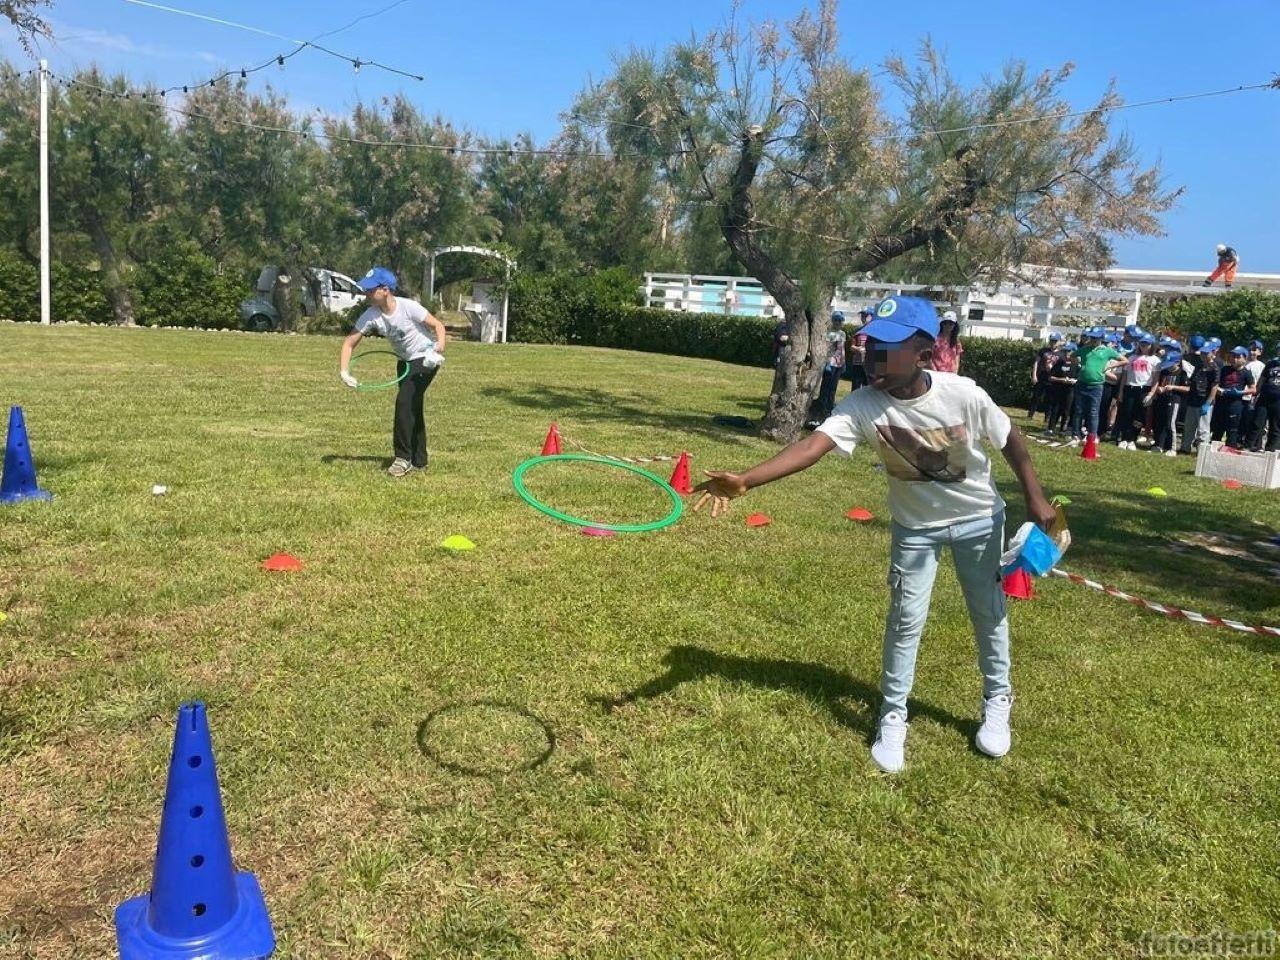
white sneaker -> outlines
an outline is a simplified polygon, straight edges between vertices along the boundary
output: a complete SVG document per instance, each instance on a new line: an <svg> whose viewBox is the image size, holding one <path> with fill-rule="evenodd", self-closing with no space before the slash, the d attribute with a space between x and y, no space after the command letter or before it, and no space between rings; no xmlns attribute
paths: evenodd
<svg viewBox="0 0 1280 960"><path fill-rule="evenodd" d="M1171 449L1165 452L1165 457L1176 457L1177 455L1176 450Z"/></svg>
<svg viewBox="0 0 1280 960"><path fill-rule="evenodd" d="M896 773L902 771L904 764L904 749L908 726L904 714L893 710L881 719L878 735L871 749L872 759L878 768L887 773Z"/></svg>
<svg viewBox="0 0 1280 960"><path fill-rule="evenodd" d="M387 471L390 476L397 478L403 477L416 468L408 461L402 458L396 458L390 466Z"/></svg>
<svg viewBox="0 0 1280 960"><path fill-rule="evenodd" d="M1081 442L1079 438L1075 438L1073 437L1067 445L1073 448L1080 446Z"/></svg>
<svg viewBox="0 0 1280 960"><path fill-rule="evenodd" d="M1009 722L1012 701L1012 697L1007 695L999 695L983 701L983 722L976 735L975 742L978 749L992 757L1002 757L1008 753L1011 745L1011 732Z"/></svg>

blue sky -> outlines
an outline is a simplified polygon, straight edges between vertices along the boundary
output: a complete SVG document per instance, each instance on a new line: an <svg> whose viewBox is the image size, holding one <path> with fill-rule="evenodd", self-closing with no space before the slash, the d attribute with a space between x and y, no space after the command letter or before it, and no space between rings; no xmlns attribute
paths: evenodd
<svg viewBox="0 0 1280 960"><path fill-rule="evenodd" d="M351 56L381 60L427 76L422 84L349 66L310 51L292 59L284 70L259 73L300 108L339 112L402 89L422 108L484 135L529 133L541 141L557 131L558 117L589 78L608 75L614 56L632 47L658 47L722 24L730 9L729 0L472 0L468 3L406 0L392 11L322 41ZM1280 72L1280 1L1236 0L1231 4L1174 0L1076 0L1070 4L999 0L975 3L934 0L892 3L844 1L839 10L842 49L853 61L874 67L889 53L911 53L926 34L944 49L958 78L974 81L1015 57L1038 68L1077 63L1067 93L1078 106L1090 106L1112 78L1129 102L1266 81ZM1245 271L1280 272L1280 91L1263 90L1210 99L1135 109L1114 116L1114 129L1131 134L1145 160L1161 162L1169 184L1185 186L1184 197L1165 221L1167 237L1119 242L1119 266L1208 270L1217 241L1237 247ZM280 40L114 0L55 0L51 14L58 40L44 48L55 70L96 63L135 79L169 85L207 77L219 67L259 62L291 47ZM304 40L387 5L393 0L155 0ZM805 5L797 0L743 0L744 17L787 20ZM0 53L24 60L7 28L0 29Z"/></svg>

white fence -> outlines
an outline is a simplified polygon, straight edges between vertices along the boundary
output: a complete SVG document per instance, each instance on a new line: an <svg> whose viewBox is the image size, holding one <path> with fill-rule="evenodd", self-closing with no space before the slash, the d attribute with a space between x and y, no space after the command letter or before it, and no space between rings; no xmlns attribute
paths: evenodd
<svg viewBox="0 0 1280 960"><path fill-rule="evenodd" d="M1040 269L1044 282L1033 284L1005 284L992 288L949 289L919 284L852 281L841 287L832 304L851 318L856 311L894 293L926 296L940 309L955 309L966 335L996 338L1044 340L1054 330L1069 336L1090 325L1117 328L1136 323L1144 294L1164 297L1217 295L1225 291L1220 287L1206 288L1200 285L1205 275L1196 272L1112 270L1102 279L1116 286L1072 287L1060 274ZM722 276L647 273L643 290L647 306L665 309L782 319L782 309L755 278ZM1280 290L1280 275L1240 274L1235 285Z"/></svg>

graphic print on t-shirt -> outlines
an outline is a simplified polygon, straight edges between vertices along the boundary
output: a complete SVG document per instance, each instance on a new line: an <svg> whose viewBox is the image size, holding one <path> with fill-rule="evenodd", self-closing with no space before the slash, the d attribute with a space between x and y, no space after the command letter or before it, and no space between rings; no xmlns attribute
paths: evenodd
<svg viewBox="0 0 1280 960"><path fill-rule="evenodd" d="M931 481L943 483L958 483L967 479L966 464L968 445L968 434L964 423L919 431L889 424L876 424L881 458L889 475L902 481Z"/></svg>

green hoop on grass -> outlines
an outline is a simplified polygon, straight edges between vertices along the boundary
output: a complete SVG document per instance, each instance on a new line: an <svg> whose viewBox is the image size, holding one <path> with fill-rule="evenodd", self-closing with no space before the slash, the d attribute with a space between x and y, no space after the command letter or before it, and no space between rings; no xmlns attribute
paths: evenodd
<svg viewBox="0 0 1280 960"><path fill-rule="evenodd" d="M520 464L513 473L513 486L522 499L536 510L561 521L581 527L593 527L618 533L633 532L647 532L661 529L676 522L682 514L683 504L679 494L665 481L659 477L637 466L603 457L580 454L560 454L532 458ZM524 475L530 469L547 463L568 461L591 462L619 468L643 477L660 487L671 499L672 511L661 520L639 524L608 524L574 517L551 508L533 497L524 486Z"/></svg>
<svg viewBox="0 0 1280 960"><path fill-rule="evenodd" d="M357 391L369 391L389 388L396 386L406 378L410 371L410 366L406 363L404 372L392 380L372 384L358 383ZM358 360L362 360L368 357L379 355L388 355L396 358L398 366L401 361L397 354L389 350L369 350L351 357L349 363L353 364Z"/></svg>

